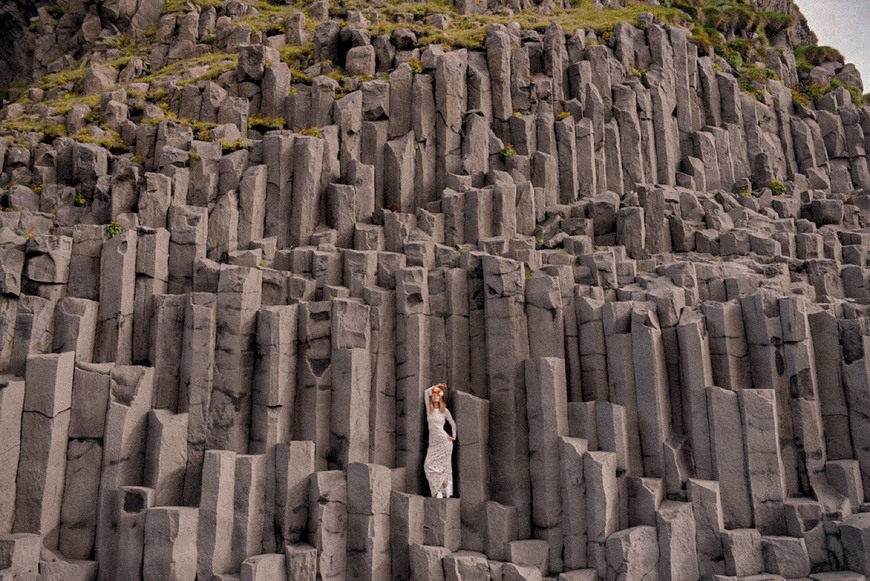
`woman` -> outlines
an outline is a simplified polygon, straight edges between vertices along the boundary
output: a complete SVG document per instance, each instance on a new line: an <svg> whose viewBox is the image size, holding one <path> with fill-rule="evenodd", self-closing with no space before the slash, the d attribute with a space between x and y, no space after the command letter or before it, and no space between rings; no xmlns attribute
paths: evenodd
<svg viewBox="0 0 870 581"><path fill-rule="evenodd" d="M444 390L447 384L441 383L430 387L425 391L429 442L427 455L424 464L424 469L430 488L432 496L438 498L448 498L452 496L453 492L452 470L451 461L453 446L457 433L456 425L444 402ZM450 423L452 435L448 434L444 429L445 421Z"/></svg>

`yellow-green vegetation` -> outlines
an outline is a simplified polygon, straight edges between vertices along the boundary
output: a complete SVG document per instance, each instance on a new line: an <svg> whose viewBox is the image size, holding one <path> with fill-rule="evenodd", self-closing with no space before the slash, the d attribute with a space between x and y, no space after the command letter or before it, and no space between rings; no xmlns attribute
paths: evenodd
<svg viewBox="0 0 870 581"><path fill-rule="evenodd" d="M85 105L91 108L97 107L100 102L100 95L81 96L74 93L66 93L58 99L45 103L50 107L55 115L67 115L74 106L79 105Z"/></svg>
<svg viewBox="0 0 870 581"><path fill-rule="evenodd" d="M222 140L220 142L223 154L231 153L237 151L250 148L250 143L244 139L234 141Z"/></svg>
<svg viewBox="0 0 870 581"><path fill-rule="evenodd" d="M164 121L172 121L191 128L195 134L196 138L202 141L211 141L211 130L218 125L213 122L200 121L200 120L177 116L174 112L168 111L168 103L162 102L159 104L162 106L167 105L164 109L165 113L164 117L160 119L145 120L141 123L154 124L158 124Z"/></svg>
<svg viewBox="0 0 870 581"><path fill-rule="evenodd" d="M219 9L226 3L222 0L166 0L165 12L169 13L176 12L185 12L189 10L191 5L203 10L207 10L212 7Z"/></svg>
<svg viewBox="0 0 870 581"><path fill-rule="evenodd" d="M738 36L750 36L756 33L774 34L791 26L796 22L794 16L778 12L759 10L747 2L720 0L688 0L690 1L672 2L671 5L684 11L695 21L701 25L724 33L729 37Z"/></svg>
<svg viewBox="0 0 870 581"><path fill-rule="evenodd" d="M805 106L838 88L845 88L850 94L852 102L856 105L861 105L865 103L865 98L860 89L836 78L831 78L827 83L818 81L804 82L798 87L793 89L793 96L797 95L795 101ZM794 54L798 72L804 75L808 74L816 67L828 63L844 63L844 58L838 50L827 46L807 45L794 47Z"/></svg>
<svg viewBox="0 0 870 581"><path fill-rule="evenodd" d="M50 141L58 137L62 137L67 135L66 129L65 125L52 120L31 115L27 115L14 119L8 119L0 122L0 130L24 133L41 133Z"/></svg>
<svg viewBox="0 0 870 581"><path fill-rule="evenodd" d="M409 66L411 68L411 72L415 74L419 74L423 72L422 62L418 59L414 57L410 57L406 62Z"/></svg>
<svg viewBox="0 0 870 581"><path fill-rule="evenodd" d="M44 90L61 89L72 90L74 85L84 79L87 72L85 67L62 71L44 76L40 80L38 86Z"/></svg>
<svg viewBox="0 0 870 581"><path fill-rule="evenodd" d="M777 179L769 181L768 186L774 196L783 196L786 192L786 187L785 183Z"/></svg>
<svg viewBox="0 0 870 581"><path fill-rule="evenodd" d="M314 43L312 42L303 45L286 45L280 49L281 59L293 69L305 68L313 64L314 52Z"/></svg>
<svg viewBox="0 0 870 581"><path fill-rule="evenodd" d="M557 113L556 119L559 120L563 120L568 118L571 117L571 113L567 111L563 111L558 114Z"/></svg>
<svg viewBox="0 0 870 581"><path fill-rule="evenodd" d="M765 93L764 89L770 80L774 80L778 78L774 71L766 67L760 66L740 67L737 71L739 87L743 91L752 96L757 100L761 102L765 101Z"/></svg>
<svg viewBox="0 0 870 581"><path fill-rule="evenodd" d="M286 125L286 120L280 117L250 116L248 120L248 128L264 133L267 131L274 130L284 129Z"/></svg>
<svg viewBox="0 0 870 581"><path fill-rule="evenodd" d="M131 157L131 162L135 164L143 165L145 162L144 156L140 154L136 154Z"/></svg>
<svg viewBox="0 0 870 581"><path fill-rule="evenodd" d="M320 139L323 139L323 134L321 128L317 127L308 127L300 130L299 134L303 136L312 137Z"/></svg>
<svg viewBox="0 0 870 581"><path fill-rule="evenodd" d="M106 226L106 234L107 238L111 239L123 233L124 229L120 223L116 221L112 221L111 223Z"/></svg>
<svg viewBox="0 0 870 581"><path fill-rule="evenodd" d="M238 55L234 53L213 52L199 56L181 60L172 63L152 74L136 80L140 82L147 82L151 83L167 79L180 78L179 85L214 79L225 72L236 69L238 62Z"/></svg>
<svg viewBox="0 0 870 581"><path fill-rule="evenodd" d="M74 199L74 205L78 207L82 207L87 204L87 200L82 192L76 192Z"/></svg>
<svg viewBox="0 0 870 581"><path fill-rule="evenodd" d="M501 156L507 159L515 157L517 154L515 147L511 144L507 144L500 152Z"/></svg>
<svg viewBox="0 0 870 581"><path fill-rule="evenodd" d="M103 135L93 135L88 129L83 129L71 136L73 139L82 143L89 143L98 145L107 149L116 154L126 153L129 149L121 139L119 134L115 131L111 129L102 129Z"/></svg>
<svg viewBox="0 0 870 581"><path fill-rule="evenodd" d="M137 50L137 46L132 38L127 33L123 33L114 38L104 42L107 47L117 49L123 51L125 56L131 56L135 54Z"/></svg>
<svg viewBox="0 0 870 581"><path fill-rule="evenodd" d="M800 72L808 73L814 68L828 62L835 63L844 63L844 56L836 49L828 46L808 45L803 46L798 46L794 48L794 54L797 67Z"/></svg>
<svg viewBox="0 0 870 581"><path fill-rule="evenodd" d="M626 7L602 9L595 7L593 0L574 0L569 8L559 10L553 15L538 14L532 11L522 11L511 14L466 15L458 14L450 0L431 0L424 2L392 2L377 8L381 21L368 27L373 36L389 34L398 29L408 29L417 34L419 45L441 44L448 48L482 49L488 25L495 23L506 24L517 22L524 28L543 32L551 23L556 22L570 35L578 29L591 30L600 34L611 30L617 22L635 22L642 13L650 12L663 21L674 24L683 23L687 17L683 11L670 7L653 6L637 1L628 0ZM330 3L330 16L342 19L352 10L365 12L372 9L372 4L365 0L340 0ZM451 26L446 30L440 30L423 19L436 14L445 14L452 18ZM399 22L397 16L411 13L415 18L415 22ZM304 2L295 2L294 10L303 7Z"/></svg>
<svg viewBox="0 0 870 581"><path fill-rule="evenodd" d="M240 22L251 27L252 30L261 32L268 36L282 34L286 31L285 20L288 13L288 7L285 5L276 5L264 0L258 0L256 6L258 14L254 16L247 16L242 18Z"/></svg>

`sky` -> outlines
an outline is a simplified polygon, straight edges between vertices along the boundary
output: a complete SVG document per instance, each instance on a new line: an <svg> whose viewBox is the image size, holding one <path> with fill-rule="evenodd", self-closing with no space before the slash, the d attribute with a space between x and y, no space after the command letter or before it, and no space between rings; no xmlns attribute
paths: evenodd
<svg viewBox="0 0 870 581"><path fill-rule="evenodd" d="M819 38L819 44L831 46L840 50L847 62L853 62L860 71L866 91L870 90L870 21L870 0L794 0L807 19L811 28Z"/></svg>

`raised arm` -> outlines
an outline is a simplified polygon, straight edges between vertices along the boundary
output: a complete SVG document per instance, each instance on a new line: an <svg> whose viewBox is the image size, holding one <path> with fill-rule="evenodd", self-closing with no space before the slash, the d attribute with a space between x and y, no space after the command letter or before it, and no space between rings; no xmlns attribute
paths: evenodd
<svg viewBox="0 0 870 581"><path fill-rule="evenodd" d="M440 384L433 385L428 388L424 391L424 408L428 409L429 398L430 399L432 395L432 391L436 388L443 390L445 390L447 386L443 383L438 383Z"/></svg>

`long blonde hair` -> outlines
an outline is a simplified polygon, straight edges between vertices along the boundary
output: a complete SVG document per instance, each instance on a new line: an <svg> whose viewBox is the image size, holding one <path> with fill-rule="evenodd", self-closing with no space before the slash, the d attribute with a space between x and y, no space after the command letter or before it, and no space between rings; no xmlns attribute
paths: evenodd
<svg viewBox="0 0 870 581"><path fill-rule="evenodd" d="M444 397L443 390L439 390L441 398L439 402L439 409L443 414L446 410L446 405L444 401ZM435 408L434 404L432 400L432 396L435 395L434 391L429 397L428 408L428 413L431 414Z"/></svg>

